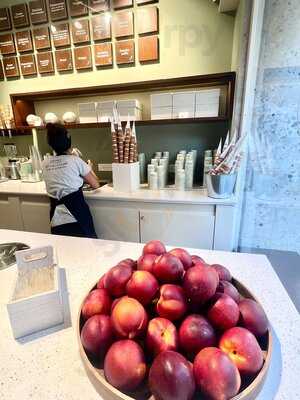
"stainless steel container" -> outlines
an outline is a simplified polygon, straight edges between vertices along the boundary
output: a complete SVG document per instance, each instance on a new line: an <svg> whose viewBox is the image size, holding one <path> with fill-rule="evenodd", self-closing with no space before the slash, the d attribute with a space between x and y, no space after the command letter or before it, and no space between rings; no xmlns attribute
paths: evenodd
<svg viewBox="0 0 300 400"><path fill-rule="evenodd" d="M206 174L206 179L208 196L213 198L222 199L230 198L233 194L237 178L237 174L228 174L214 175Z"/></svg>

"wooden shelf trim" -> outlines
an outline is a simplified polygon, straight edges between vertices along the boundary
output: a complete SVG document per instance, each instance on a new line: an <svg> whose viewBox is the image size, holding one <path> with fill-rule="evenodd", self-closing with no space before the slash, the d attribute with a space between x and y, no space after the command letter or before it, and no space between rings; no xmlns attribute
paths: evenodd
<svg viewBox="0 0 300 400"><path fill-rule="evenodd" d="M40 92L16 93L10 95L15 120L17 128L23 128L26 123L26 116L29 114L35 114L34 102L44 100L80 97L85 96L108 95L130 93L152 92L166 90L195 89L201 87L207 87L226 86L227 91L226 98L226 106L225 115L221 117L211 118L200 118L167 120L157 120L139 121L136 125L165 124L205 122L213 122L230 120L232 116L236 75L235 72L226 72L217 74L199 75L159 80L155 80L140 82L134 82L119 84L96 86L46 91ZM96 124L91 127L105 126L105 124ZM76 123L73 128L78 128Z"/></svg>

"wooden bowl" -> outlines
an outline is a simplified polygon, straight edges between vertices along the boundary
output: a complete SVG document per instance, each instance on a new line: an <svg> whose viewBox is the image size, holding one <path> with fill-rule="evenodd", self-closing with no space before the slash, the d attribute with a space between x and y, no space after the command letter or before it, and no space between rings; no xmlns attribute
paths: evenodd
<svg viewBox="0 0 300 400"><path fill-rule="evenodd" d="M81 315L81 311L84 301L84 299L79 310L77 325L77 336L80 355L89 379L98 393L106 400L153 400L153 397L146 385L138 391L132 393L126 394L118 390L107 382L104 375L103 366L98 363L87 355L82 345L80 337L81 330L84 322ZM230 400L255 400L262 388L266 379L270 363L272 351L272 334L270 328L265 335L259 339L259 343L263 351L264 357L264 365L258 374L254 377L250 378L246 381L243 379L240 393ZM243 297L250 298L256 301L257 300L246 287L237 280L233 279L233 283ZM198 400L196 395L194 400ZM95 288L95 285L91 290Z"/></svg>

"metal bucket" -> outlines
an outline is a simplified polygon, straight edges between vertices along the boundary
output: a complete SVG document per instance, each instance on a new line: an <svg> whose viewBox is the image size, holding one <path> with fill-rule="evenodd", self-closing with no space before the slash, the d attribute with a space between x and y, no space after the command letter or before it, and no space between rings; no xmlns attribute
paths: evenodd
<svg viewBox="0 0 300 400"><path fill-rule="evenodd" d="M237 174L228 174L214 175L206 174L206 179L208 196L213 198L222 199L230 198L233 194L237 178Z"/></svg>

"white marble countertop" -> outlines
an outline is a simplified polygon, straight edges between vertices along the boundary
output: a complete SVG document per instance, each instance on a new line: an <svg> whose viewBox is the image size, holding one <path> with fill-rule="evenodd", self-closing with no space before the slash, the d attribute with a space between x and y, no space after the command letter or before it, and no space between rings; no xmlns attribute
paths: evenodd
<svg viewBox="0 0 300 400"><path fill-rule="evenodd" d="M85 192L84 194L86 198L91 199L126 201L131 201L165 203L192 204L226 205L234 205L237 200L233 197L229 199L215 199L208 197L206 189L194 189L190 191L178 191L172 188L154 191L143 187L139 190L131 193L124 193L115 191L111 185L106 185L92 192ZM45 182L29 183L22 182L19 180L12 180L10 181L0 183L0 193L24 195L46 195Z"/></svg>
<svg viewBox="0 0 300 400"><path fill-rule="evenodd" d="M0 398L4 400L80 400L96 400L100 398L87 378L79 356L76 334L76 322L79 305L89 289L104 272L123 258L137 258L142 249L142 245L138 244L87 239L71 238L14 231L0 230L0 243L12 241L22 241L31 246L39 246L51 244L55 247L60 266L65 269L71 314L71 326L64 329L53 329L16 341L12 338L6 307L12 288L12 282L16 272L16 266L0 272L0 318L1 324L0 347ZM205 258L208 263L218 262L229 267L233 275L245 284L259 299L267 312L274 331L274 349L269 374L263 390L256 400L295 400L300 398L299 366L300 360L300 318L293 304L272 267L265 256L221 252L202 250L192 250L192 252Z"/></svg>

